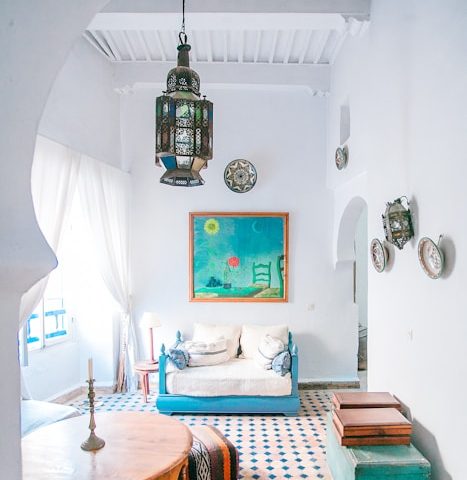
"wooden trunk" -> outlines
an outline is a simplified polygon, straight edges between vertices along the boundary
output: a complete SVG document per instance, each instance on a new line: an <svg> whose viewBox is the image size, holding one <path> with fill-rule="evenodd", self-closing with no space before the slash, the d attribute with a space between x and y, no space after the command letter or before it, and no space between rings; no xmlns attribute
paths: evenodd
<svg viewBox="0 0 467 480"><path fill-rule="evenodd" d="M333 431L331 414L328 418L326 457L328 465L334 480L431 480L431 465L413 445L364 446L354 447L348 447L340 446Z"/></svg>
<svg viewBox="0 0 467 480"><path fill-rule="evenodd" d="M402 408L400 402L392 395L388 392L335 392L332 399L334 408L338 409L357 408L395 408L399 410Z"/></svg>
<svg viewBox="0 0 467 480"><path fill-rule="evenodd" d="M368 436L343 437L338 431L334 423L333 430L335 435L338 442L342 446L352 446L375 445L409 445L411 440L411 435L398 435L382 436L384 435Z"/></svg>
<svg viewBox="0 0 467 480"><path fill-rule="evenodd" d="M333 416L335 425L340 435L344 437L369 436L381 435L385 436L392 435L411 435L412 431L412 425L399 411L393 408L381 408L375 409L372 408L368 409L353 409L335 410Z"/></svg>

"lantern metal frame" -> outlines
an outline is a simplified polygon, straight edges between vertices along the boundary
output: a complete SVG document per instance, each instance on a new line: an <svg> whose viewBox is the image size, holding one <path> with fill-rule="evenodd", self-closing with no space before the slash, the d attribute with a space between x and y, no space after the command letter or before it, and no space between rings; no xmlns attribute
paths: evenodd
<svg viewBox="0 0 467 480"><path fill-rule="evenodd" d="M395 246L400 250L402 250L404 246L414 235L413 222L410 207L410 203L405 195L391 202L387 202L387 207L385 212L382 216L383 225L386 238L387 241ZM404 199L407 205L405 208L402 202Z"/></svg>
<svg viewBox="0 0 467 480"><path fill-rule="evenodd" d="M199 172L203 168L207 168L207 163L212 157L213 135L213 104L204 96L200 100L200 81L198 73L189 67L189 52L191 47L187 42L187 36L185 32L185 1L183 0L183 17L181 30L179 36L177 66L169 71L167 78L167 90L160 96L156 98L155 113L156 119L155 138L155 162L157 166L164 165L167 170L161 178L161 183L176 186L198 186L205 183Z"/></svg>

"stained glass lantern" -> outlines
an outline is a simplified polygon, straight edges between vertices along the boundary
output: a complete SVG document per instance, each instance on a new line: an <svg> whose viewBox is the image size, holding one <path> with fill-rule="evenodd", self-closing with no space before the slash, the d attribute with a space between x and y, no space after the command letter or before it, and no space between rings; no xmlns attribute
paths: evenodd
<svg viewBox="0 0 467 480"><path fill-rule="evenodd" d="M169 71L167 78L167 90L156 99L156 165L160 166L161 162L165 166L166 171L159 181L164 184L189 187L203 185L204 181L200 174L200 170L207 167L207 161L212 159L213 131L213 104L205 98L201 99L199 90L200 84L199 75L189 67L189 52L191 48L186 42L186 34L183 42L181 33L178 49L177 67Z"/></svg>
<svg viewBox="0 0 467 480"><path fill-rule="evenodd" d="M392 203L388 201L386 210L384 215L382 215L384 230L387 241L395 245L398 249L402 250L404 246L414 235L412 219L409 202L406 197L401 197L393 201ZM406 203L406 207L401 203L404 199Z"/></svg>

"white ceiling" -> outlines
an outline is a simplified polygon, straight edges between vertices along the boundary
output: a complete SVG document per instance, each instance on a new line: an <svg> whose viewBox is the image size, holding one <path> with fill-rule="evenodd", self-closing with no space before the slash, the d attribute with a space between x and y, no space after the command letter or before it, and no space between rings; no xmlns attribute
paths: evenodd
<svg viewBox="0 0 467 480"><path fill-rule="evenodd" d="M285 13L187 13L186 18L188 41L192 47L190 55L193 62L219 63L223 62L236 63L304 64L332 64L347 35L360 30L365 24L352 18L346 19L339 14ZM102 54L113 62L176 62L176 57L181 17L179 13L142 14L138 13L102 13L97 16L85 32L86 39Z"/></svg>
<svg viewBox="0 0 467 480"><path fill-rule="evenodd" d="M329 74L327 70L333 63L347 37L362 33L368 24L370 0L252 0L246 2L242 0L187 0L186 31L191 49L190 56L191 62L200 74L220 83L247 83L250 79L254 83L287 85L291 83L308 86L314 91L326 92ZM116 88L132 88L138 84L164 81L158 72L161 68L165 71L176 63L178 39L181 22L181 1L157 0L112 0L106 9L95 17L83 35L99 53L117 66L116 77Z"/></svg>

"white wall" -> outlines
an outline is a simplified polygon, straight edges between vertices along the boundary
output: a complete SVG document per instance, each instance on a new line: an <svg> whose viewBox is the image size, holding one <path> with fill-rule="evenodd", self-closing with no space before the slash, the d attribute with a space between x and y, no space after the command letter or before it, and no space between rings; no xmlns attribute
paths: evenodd
<svg viewBox="0 0 467 480"><path fill-rule="evenodd" d="M48 400L68 391L73 387L77 387L79 383L79 345L75 338L66 342L51 346L44 349L33 351L29 353L29 366L22 367L23 376L28 390L32 398L36 400Z"/></svg>
<svg viewBox="0 0 467 480"><path fill-rule="evenodd" d="M381 217L386 203L404 194L410 196L415 211L416 237L400 251L395 251L395 261L390 271L379 274L369 266L369 390L390 390L408 405L414 418L414 442L432 462L434 480L465 478L463 447L467 419L456 399L464 397L467 392L461 379L466 377L465 344L467 325L464 319L467 252L463 247L467 242L467 234L462 207L467 201L465 182L467 167L464 151L467 103L465 80L467 76L467 4L463 1L373 0L370 31L362 38L353 38L341 51L333 70L329 110L328 183L335 191L335 204L344 205L351 196L362 196L368 203L368 237L384 238ZM418 241L424 234L436 239L441 232L448 237L443 245L447 259L447 273L444 278L434 281L425 276L418 263L416 247ZM333 154L338 142L338 112L343 100L349 101L351 123L349 167L339 173L333 165ZM367 182L361 183L362 175L367 177ZM445 398L448 391L454 399Z"/></svg>
<svg viewBox="0 0 467 480"><path fill-rule="evenodd" d="M356 318L345 318L345 305L352 302L351 283L347 285L349 294L336 300L335 293L340 286L339 273L335 273L332 262L332 199L325 185L326 98L312 98L305 89L217 88L203 86L209 98L214 102L214 158L202 173L207 185L191 189L171 187L160 184L159 179L164 170L156 168L153 162L154 140L154 98L161 93L155 90L138 90L135 94L122 97L123 163L130 163L133 182L133 220L132 231L133 301L136 320L146 310L159 312L163 326L156 331L156 342L173 343L177 328L190 335L194 321L230 323L288 324L295 335L300 351L300 378L305 379L355 380L356 376L357 331ZM189 211L290 211L289 303L189 303L188 298L188 215ZM245 158L253 162L258 172L257 184L251 192L244 194L233 193L224 185L223 172L226 164L236 158Z"/></svg>
<svg viewBox="0 0 467 480"><path fill-rule="evenodd" d="M99 160L120 168L121 149L120 140L120 106L119 95L112 90L113 65L95 50L84 38L80 38L74 45L54 84L49 96L39 127L39 133L66 146Z"/></svg>
<svg viewBox="0 0 467 480"><path fill-rule="evenodd" d="M19 367L17 353L17 336L20 296L55 266L54 256L40 232L34 217L30 187L30 173L37 130L37 126L53 81L73 43L97 11L105 4L105 0L88 0L80 2L57 0L43 0L40 9L32 9L29 0L8 0L0 3L0 43L3 47L0 53L0 98L2 106L0 110L0 336L4 343L0 353L0 375L7 388L3 389L0 399L0 419L2 427L2 436L0 442L0 461L2 477L17 480L21 479L19 384Z"/></svg>

